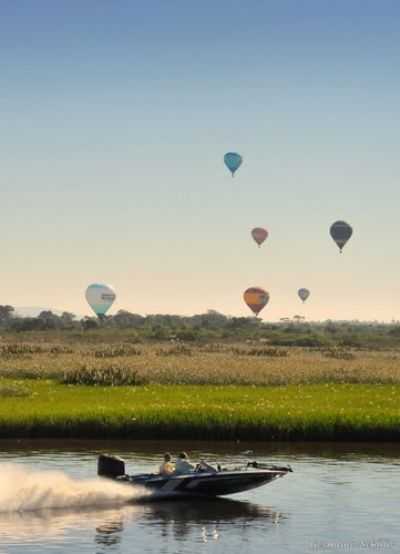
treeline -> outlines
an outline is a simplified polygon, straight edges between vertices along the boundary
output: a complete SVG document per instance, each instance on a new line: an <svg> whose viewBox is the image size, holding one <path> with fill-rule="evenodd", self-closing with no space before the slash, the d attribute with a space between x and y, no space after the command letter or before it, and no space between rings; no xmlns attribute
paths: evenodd
<svg viewBox="0 0 400 554"><path fill-rule="evenodd" d="M394 322L389 324L373 322L345 321L306 322L301 316L295 316L291 319L285 318L276 323L266 322L253 317L230 317L213 310L203 314L187 316L156 314L143 316L123 310L118 311L115 315L107 316L100 320L94 317L86 317L79 319L71 312L63 312L60 316L49 310L42 311L37 317L19 317L12 306L2 305L0 309L0 330L4 333L16 333L34 331L75 331L83 334L90 332L110 335L113 331L117 334L128 334L130 339L163 341L174 340L184 341L241 340L256 340L277 346L322 347L383 348L400 346L400 323Z"/></svg>

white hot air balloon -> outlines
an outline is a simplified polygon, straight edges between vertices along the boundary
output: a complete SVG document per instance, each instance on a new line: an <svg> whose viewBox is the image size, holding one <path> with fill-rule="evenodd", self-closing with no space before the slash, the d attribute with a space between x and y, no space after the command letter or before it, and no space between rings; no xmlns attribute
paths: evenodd
<svg viewBox="0 0 400 554"><path fill-rule="evenodd" d="M99 318L103 317L116 299L116 294L114 290L110 285L102 284L95 283L88 286L85 296L88 303L94 312Z"/></svg>

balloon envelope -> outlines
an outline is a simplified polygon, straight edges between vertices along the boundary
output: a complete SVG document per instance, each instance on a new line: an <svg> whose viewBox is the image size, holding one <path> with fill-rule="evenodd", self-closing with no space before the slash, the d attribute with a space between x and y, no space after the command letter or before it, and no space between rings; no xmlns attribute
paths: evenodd
<svg viewBox="0 0 400 554"><path fill-rule="evenodd" d="M258 315L261 310L266 306L268 302L270 297L268 292L261 288L257 287L252 287L247 289L244 293L243 297L245 302L255 315Z"/></svg>
<svg viewBox="0 0 400 554"><path fill-rule="evenodd" d="M231 172L233 177L236 171L241 165L243 160L241 155L237 153L231 152L229 152L224 155L224 162L227 167Z"/></svg>
<svg viewBox="0 0 400 554"><path fill-rule="evenodd" d="M98 316L104 316L115 300L116 296L114 289L109 285L96 283L88 286L85 296L88 303L94 312Z"/></svg>
<svg viewBox="0 0 400 554"><path fill-rule="evenodd" d="M298 295L303 302L305 302L309 296L310 295L310 291L308 289L304 288L300 288L298 291Z"/></svg>
<svg viewBox="0 0 400 554"><path fill-rule="evenodd" d="M263 228L259 228L257 227L253 229L252 228L251 234L254 240L259 246L265 241L269 234L267 230Z"/></svg>
<svg viewBox="0 0 400 554"><path fill-rule="evenodd" d="M351 237L353 233L352 227L347 223L343 221L337 221L331 225L330 230L330 234L333 240L335 241L341 252L344 246Z"/></svg>

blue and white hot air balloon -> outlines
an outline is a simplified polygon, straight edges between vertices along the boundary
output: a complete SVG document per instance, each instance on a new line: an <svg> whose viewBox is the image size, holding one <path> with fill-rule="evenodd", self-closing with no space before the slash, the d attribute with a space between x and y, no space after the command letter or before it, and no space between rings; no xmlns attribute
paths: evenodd
<svg viewBox="0 0 400 554"><path fill-rule="evenodd" d="M241 155L237 153L233 152L229 152L224 155L224 162L226 166L231 172L233 177L238 168L241 166L243 159Z"/></svg>
<svg viewBox="0 0 400 554"><path fill-rule="evenodd" d="M102 284L95 283L88 286L85 295L88 303L94 312L99 318L103 317L114 302L116 298L116 294L114 290L110 285Z"/></svg>

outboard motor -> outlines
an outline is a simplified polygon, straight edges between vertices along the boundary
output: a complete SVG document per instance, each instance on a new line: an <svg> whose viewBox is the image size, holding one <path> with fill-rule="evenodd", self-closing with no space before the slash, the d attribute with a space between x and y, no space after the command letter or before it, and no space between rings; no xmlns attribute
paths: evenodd
<svg viewBox="0 0 400 554"><path fill-rule="evenodd" d="M97 472L99 476L115 478L125 475L125 464L124 460L116 456L101 454L98 458Z"/></svg>

